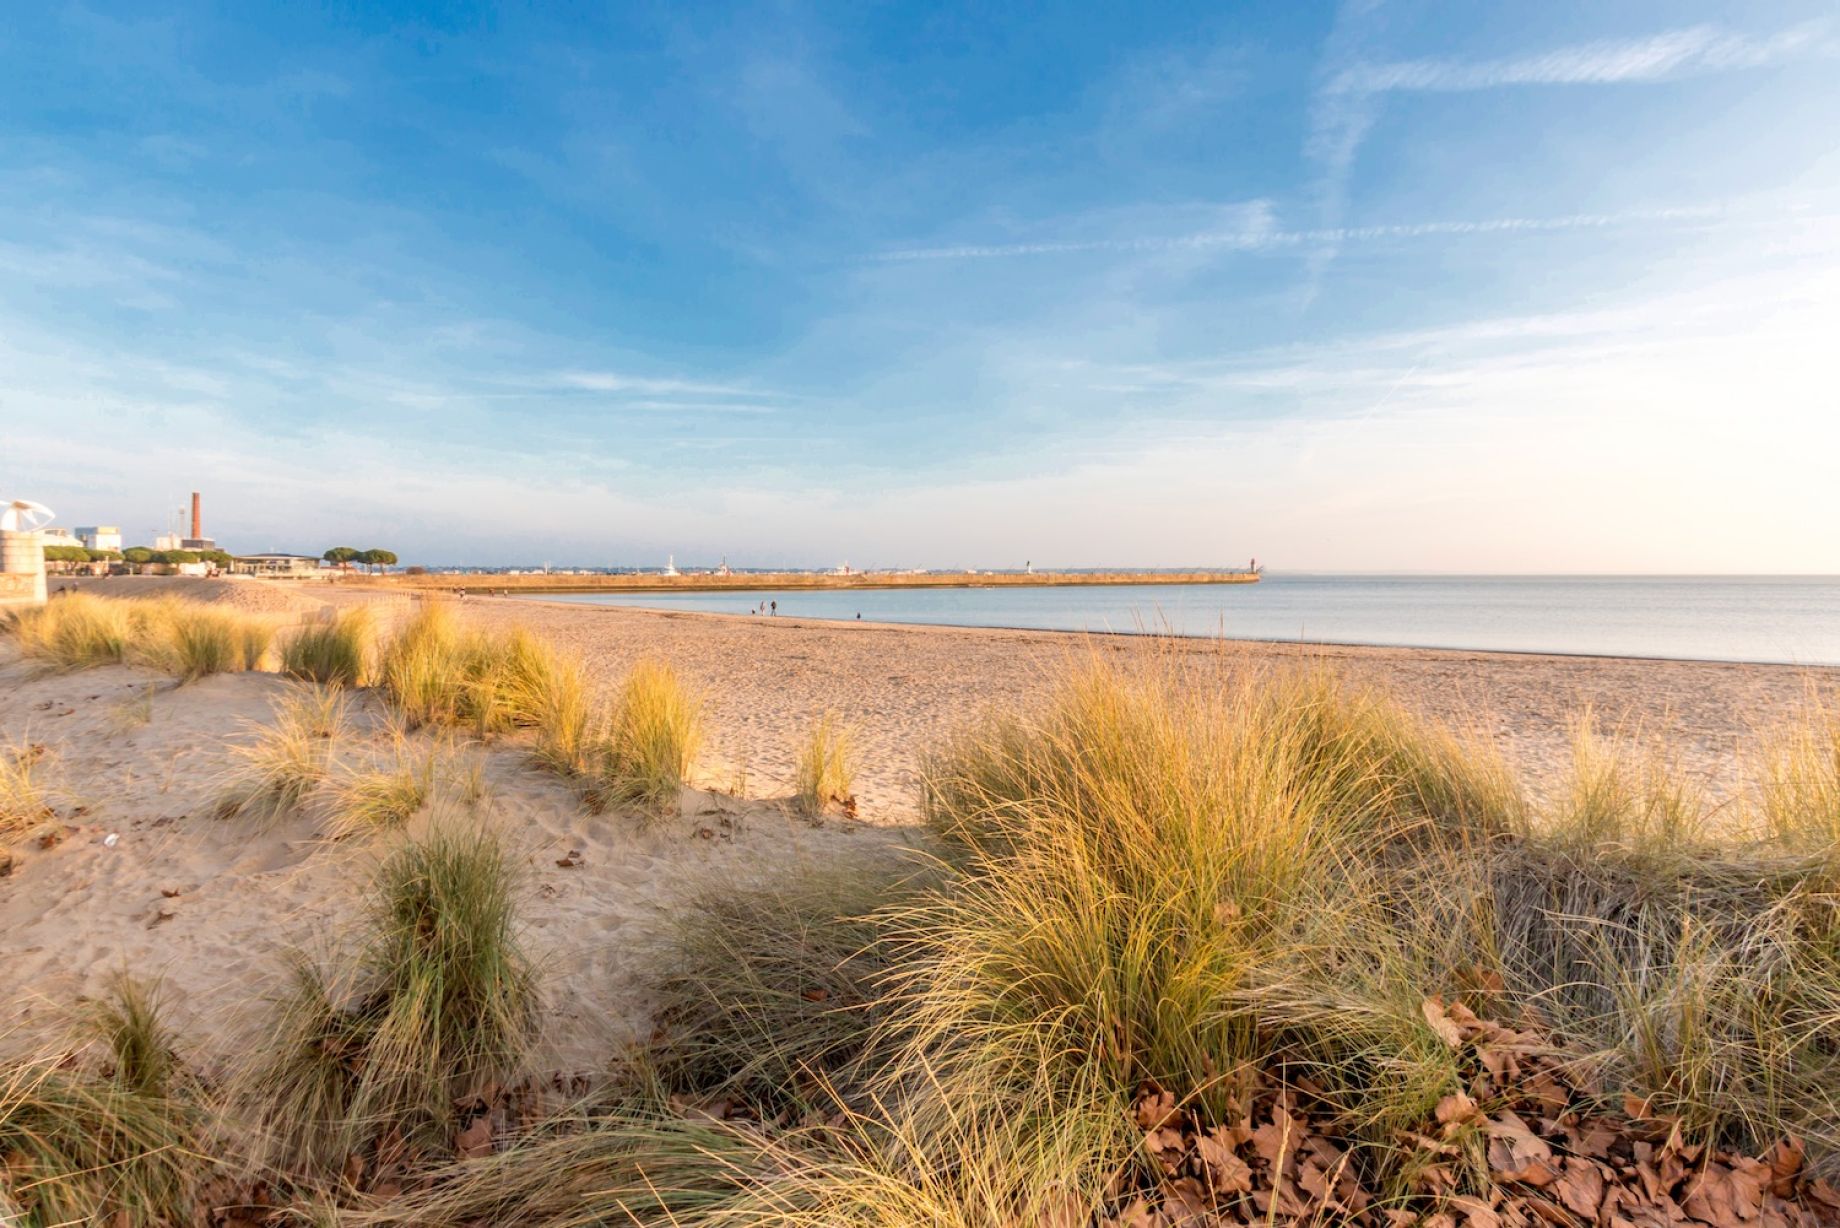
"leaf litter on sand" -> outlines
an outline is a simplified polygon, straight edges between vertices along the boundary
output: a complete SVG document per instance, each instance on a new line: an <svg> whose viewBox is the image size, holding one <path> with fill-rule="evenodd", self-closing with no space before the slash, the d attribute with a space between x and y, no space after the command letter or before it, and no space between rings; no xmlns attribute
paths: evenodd
<svg viewBox="0 0 1840 1228"><path fill-rule="evenodd" d="M1481 1018L1462 1003L1428 998L1421 1007L1429 1028L1460 1055L1467 1085L1443 1097L1423 1129L1404 1132L1396 1144L1414 1155L1405 1189L1368 1189L1354 1144L1337 1124L1336 1109L1320 1087L1305 1079L1282 1081L1273 1071L1257 1079L1243 1110L1213 1122L1184 1106L1173 1092L1149 1085L1141 1089L1130 1112L1158 1180L1120 1193L1095 1221L1104 1228L1204 1228L1241 1224L1353 1224L1397 1228L1532 1228L1536 1225L1642 1228L1665 1225L1782 1228L1840 1224L1840 1191L1807 1171L1800 1140L1787 1138L1759 1157L1686 1142L1677 1120L1649 1116L1643 1102L1629 1097L1619 1113L1609 1108L1576 1062L1563 1059L1530 1018L1519 1029ZM1064 1219L1050 1215L1029 1228L1093 1223L1081 1212Z"/></svg>

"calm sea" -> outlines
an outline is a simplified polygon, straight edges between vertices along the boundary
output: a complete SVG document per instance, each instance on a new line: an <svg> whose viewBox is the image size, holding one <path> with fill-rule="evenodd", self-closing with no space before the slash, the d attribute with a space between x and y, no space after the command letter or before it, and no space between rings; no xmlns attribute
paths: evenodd
<svg viewBox="0 0 1840 1228"><path fill-rule="evenodd" d="M1270 574L1254 585L948 589L556 595L546 600L744 614L764 601L777 601L780 616L886 622L1086 631L1151 632L1264 640L1840 665L1840 577L1523 577Z"/></svg>

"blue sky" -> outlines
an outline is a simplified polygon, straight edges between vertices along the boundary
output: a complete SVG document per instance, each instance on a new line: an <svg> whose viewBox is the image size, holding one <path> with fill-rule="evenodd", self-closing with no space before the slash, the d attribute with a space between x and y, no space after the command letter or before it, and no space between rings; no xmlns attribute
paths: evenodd
<svg viewBox="0 0 1840 1228"><path fill-rule="evenodd" d="M1264 562L1282 568L1840 572L1840 20L1829 3L1361 3L1336 5L173 5L15 4L0 15L0 495L48 502L64 524L115 522L145 539L194 488L206 492L207 528L235 549L389 545L408 561L809 564L996 566Z"/></svg>

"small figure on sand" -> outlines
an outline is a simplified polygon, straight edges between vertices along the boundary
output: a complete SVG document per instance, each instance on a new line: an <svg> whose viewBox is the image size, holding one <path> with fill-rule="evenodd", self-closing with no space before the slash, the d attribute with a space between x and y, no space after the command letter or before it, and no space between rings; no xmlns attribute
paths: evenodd
<svg viewBox="0 0 1840 1228"><path fill-rule="evenodd" d="M777 603L776 599L770 602L771 616L777 616Z"/></svg>

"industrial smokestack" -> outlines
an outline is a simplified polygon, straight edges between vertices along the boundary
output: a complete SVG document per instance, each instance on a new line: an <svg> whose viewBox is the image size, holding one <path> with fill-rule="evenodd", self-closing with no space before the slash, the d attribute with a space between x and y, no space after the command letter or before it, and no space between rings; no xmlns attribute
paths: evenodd
<svg viewBox="0 0 1840 1228"><path fill-rule="evenodd" d="M191 538L196 539L202 539L201 498L199 492L191 492Z"/></svg>

